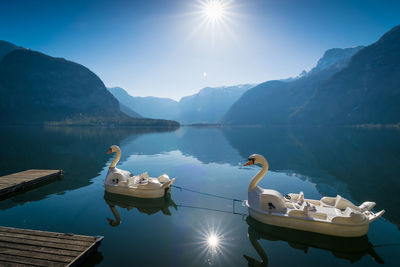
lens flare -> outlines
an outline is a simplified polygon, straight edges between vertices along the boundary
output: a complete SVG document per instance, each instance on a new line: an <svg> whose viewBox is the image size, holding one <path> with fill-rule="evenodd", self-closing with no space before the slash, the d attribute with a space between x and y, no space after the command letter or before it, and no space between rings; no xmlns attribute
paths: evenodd
<svg viewBox="0 0 400 267"><path fill-rule="evenodd" d="M212 234L207 237L207 243L209 247L213 248L217 248L219 244L219 239L217 235L213 234Z"/></svg>
<svg viewBox="0 0 400 267"><path fill-rule="evenodd" d="M239 12L241 6L234 3L234 0L196 0L187 5L191 6L191 11L185 14L185 16L190 16L192 20L188 24L190 31L185 38L190 39L197 39L204 38L207 45L213 45L221 41L226 41L227 38L236 40L237 38L235 33L239 23L238 19L244 16Z"/></svg>
<svg viewBox="0 0 400 267"><path fill-rule="evenodd" d="M212 21L220 20L223 16L225 11L224 6L220 1L216 0L213 0L206 2L203 8L204 13L207 18Z"/></svg>

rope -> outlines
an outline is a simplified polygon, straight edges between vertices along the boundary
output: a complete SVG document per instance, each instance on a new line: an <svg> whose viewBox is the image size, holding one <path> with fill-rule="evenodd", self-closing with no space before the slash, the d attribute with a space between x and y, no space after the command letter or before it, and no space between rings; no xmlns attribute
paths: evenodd
<svg viewBox="0 0 400 267"><path fill-rule="evenodd" d="M235 201L239 202L243 202L243 200L232 198L221 196L213 194L202 192L186 188L174 185L171 186L178 189L183 190L195 193L212 197L223 199Z"/></svg>
<svg viewBox="0 0 400 267"><path fill-rule="evenodd" d="M383 244L377 245L373 245L374 248L379 247L385 247L396 246L400 246L400 244L396 243L391 243L393 244L390 243L388 244Z"/></svg>
<svg viewBox="0 0 400 267"><path fill-rule="evenodd" d="M235 214L243 216L247 216L247 214L234 211L234 207L232 211L228 211L216 209L204 207L194 206L189 205L177 204L178 207L190 208L194 209L205 210L219 212L224 213Z"/></svg>

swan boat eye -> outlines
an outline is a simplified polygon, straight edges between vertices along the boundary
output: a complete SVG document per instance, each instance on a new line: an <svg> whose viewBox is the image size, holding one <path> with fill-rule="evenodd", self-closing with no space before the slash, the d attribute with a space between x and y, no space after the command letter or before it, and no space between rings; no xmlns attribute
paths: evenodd
<svg viewBox="0 0 400 267"><path fill-rule="evenodd" d="M248 158L248 161L252 161L253 164L255 164L255 158Z"/></svg>

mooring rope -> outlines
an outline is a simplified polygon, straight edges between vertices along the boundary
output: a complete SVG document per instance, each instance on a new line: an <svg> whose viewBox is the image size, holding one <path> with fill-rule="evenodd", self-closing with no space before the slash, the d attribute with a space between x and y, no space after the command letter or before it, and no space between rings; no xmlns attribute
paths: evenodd
<svg viewBox="0 0 400 267"><path fill-rule="evenodd" d="M234 206L232 211L221 210L212 208L205 207L193 206L189 205L177 204L177 207L189 208L194 209L204 210L211 211L219 212L223 213L227 213L236 215L247 216L247 214L238 212L235 211Z"/></svg>
<svg viewBox="0 0 400 267"><path fill-rule="evenodd" d="M186 188L174 185L171 186L178 189L183 190L195 193L212 197L214 197L222 199L230 200L239 202L243 202L243 200L232 198L221 196L213 194L202 192Z"/></svg>

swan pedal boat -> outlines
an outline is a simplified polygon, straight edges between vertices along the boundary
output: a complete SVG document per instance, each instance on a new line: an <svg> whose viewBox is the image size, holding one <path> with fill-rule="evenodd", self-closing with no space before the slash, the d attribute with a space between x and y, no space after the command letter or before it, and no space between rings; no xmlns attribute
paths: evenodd
<svg viewBox="0 0 400 267"><path fill-rule="evenodd" d="M302 191L299 194L291 193L284 197L280 192L274 190L262 188L256 185L264 177L268 170L268 162L262 155L253 154L248 158L249 162L244 165L262 164L262 170L254 176L249 186L248 193L248 199L243 202L244 206L248 207L249 215L256 220L266 224L328 235L346 237L357 237L365 235L368 231L370 223L376 220L384 214L385 210L375 213L371 211L376 203L367 201L358 206L346 199L340 196L332 197L323 197L319 200L305 199Z"/></svg>
<svg viewBox="0 0 400 267"><path fill-rule="evenodd" d="M121 155L121 151L119 147L114 145L109 148L107 154L116 153L116 156L110 165L104 184L106 192L140 198L159 198L163 197L170 192L171 185L175 182L176 178L170 179L168 175L164 174L157 178L149 177L147 172L138 175L134 175L127 171L116 168L116 166L120 159Z"/></svg>

